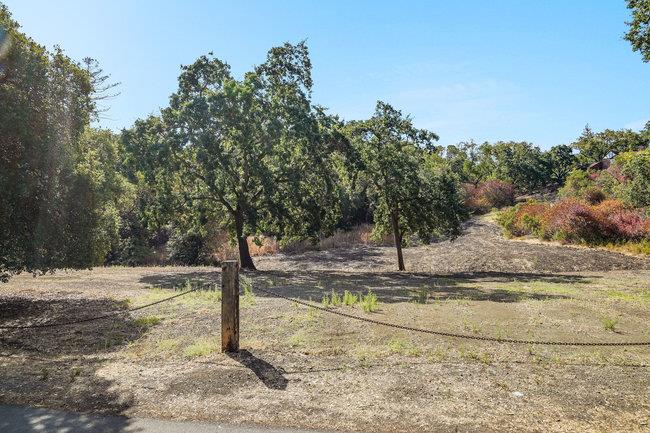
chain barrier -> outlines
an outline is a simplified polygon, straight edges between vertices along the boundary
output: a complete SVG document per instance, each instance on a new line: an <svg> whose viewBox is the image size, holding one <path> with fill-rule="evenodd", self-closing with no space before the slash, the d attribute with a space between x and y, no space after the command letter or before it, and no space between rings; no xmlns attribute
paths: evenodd
<svg viewBox="0 0 650 433"><path fill-rule="evenodd" d="M281 299L321 311L347 318L368 323L409 331L453 338L457 338L502 343L536 345L565 346L589 346L612 347L637 346L650 346L650 341L642 342L592 342L570 341L530 340L523 339L501 338L439 331L396 324L358 316L334 310L280 294L267 288L255 287L256 290ZM140 310L181 297L200 289L196 288L172 296L137 307L93 317L64 322L47 323L28 325L0 325L0 329L23 329L48 328L73 325L110 318Z"/></svg>
<svg viewBox="0 0 650 433"><path fill-rule="evenodd" d="M100 316L86 318L64 322L45 323L28 325L0 325L0 329L25 329L58 327L84 323L105 319L118 316L140 310L169 301L199 290L198 287L169 297L140 306L128 309L105 314Z"/></svg>
<svg viewBox="0 0 650 433"><path fill-rule="evenodd" d="M390 323L354 315L324 307L294 298L282 295L267 288L256 287L255 289L266 294L311 308L351 319L378 325L404 330L440 336L501 343L536 345L563 346L611 346L615 347L624 346L650 346L650 341L644 342L595 342L561 341L531 340L520 339L502 338L464 334L441 331L437 331L409 326Z"/></svg>

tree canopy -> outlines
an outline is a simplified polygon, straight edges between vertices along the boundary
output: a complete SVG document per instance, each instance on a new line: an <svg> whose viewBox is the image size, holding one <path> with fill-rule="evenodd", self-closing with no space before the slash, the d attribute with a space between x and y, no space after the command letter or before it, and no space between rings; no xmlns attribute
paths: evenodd
<svg viewBox="0 0 650 433"><path fill-rule="evenodd" d="M633 50L640 53L644 62L650 62L650 3L646 0L626 0L628 9L632 12L632 20L626 23L628 26L628 31L624 37L631 45Z"/></svg>
<svg viewBox="0 0 650 433"><path fill-rule="evenodd" d="M194 64L184 67L179 80L179 90L170 97L170 106L163 111L164 139L170 150L171 161L170 169L180 174L178 189L188 206L199 201L205 203L212 219L216 218L232 232L237 240L242 268L255 269L247 242L248 237L263 232L284 236L313 237L331 224L337 208L334 193L334 176L329 163L329 148L320 127L318 111L311 104L311 64L305 42L295 45L287 44L271 49L264 63L244 75L242 80L235 79L226 63L210 56L202 56Z"/></svg>
<svg viewBox="0 0 650 433"><path fill-rule="evenodd" d="M398 269L405 270L402 248L404 235L415 234L427 241L435 234L458 234L462 213L454 179L447 171L437 169L431 158L433 154L437 155L440 149L434 144L438 137L435 133L422 129L415 128L410 118L386 103L378 102L373 116L368 120L349 123L347 129L355 150L359 156L360 170L367 177L372 188L371 194L374 198L374 221L379 232L393 233L397 255Z"/></svg>
<svg viewBox="0 0 650 433"><path fill-rule="evenodd" d="M92 232L96 224L92 180L76 168L83 154L78 145L91 116L91 95L93 89L87 74L58 48L51 53L21 33L5 7L0 4L0 43L3 47L0 60L0 164L0 259L0 278L6 279L9 274L24 271L45 271L56 268L75 267L87 267L93 264Z"/></svg>

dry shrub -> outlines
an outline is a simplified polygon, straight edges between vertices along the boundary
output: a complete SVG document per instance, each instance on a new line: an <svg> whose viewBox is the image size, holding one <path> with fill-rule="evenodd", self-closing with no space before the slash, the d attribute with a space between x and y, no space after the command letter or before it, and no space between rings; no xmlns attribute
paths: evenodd
<svg viewBox="0 0 650 433"><path fill-rule="evenodd" d="M296 254L311 251L345 248L356 245L393 246L392 235L384 235L378 239L372 236L373 226L370 224L361 224L347 231L340 230L336 231L332 236L326 237L315 243L307 240L285 242L280 248L282 252L290 254Z"/></svg>
<svg viewBox="0 0 650 433"><path fill-rule="evenodd" d="M248 237L248 242L249 250L252 256L258 256L274 254L280 251L279 245L275 237L265 236L259 236L255 240L255 238Z"/></svg>
<svg viewBox="0 0 650 433"><path fill-rule="evenodd" d="M508 182L497 180L489 180L476 186L472 185L465 185L465 203L468 208L476 212L487 212L495 208L500 208L513 205L515 201L515 193L514 186Z"/></svg>
<svg viewBox="0 0 650 433"><path fill-rule="evenodd" d="M273 237L265 236L261 236L256 239L251 236L247 240L248 245L251 256L259 256L278 253L279 251L278 241ZM228 259L237 259L239 254L237 244L233 245L227 232L222 232L218 238L220 243L218 247L212 255L220 261Z"/></svg>
<svg viewBox="0 0 650 433"><path fill-rule="evenodd" d="M385 246L392 245L393 241L391 235L384 235L379 239L375 239L372 234L373 230L373 226L369 224L361 224L348 231L337 230L332 236L322 239L318 244L319 249L326 250L328 249L343 248L353 245L370 245Z"/></svg>

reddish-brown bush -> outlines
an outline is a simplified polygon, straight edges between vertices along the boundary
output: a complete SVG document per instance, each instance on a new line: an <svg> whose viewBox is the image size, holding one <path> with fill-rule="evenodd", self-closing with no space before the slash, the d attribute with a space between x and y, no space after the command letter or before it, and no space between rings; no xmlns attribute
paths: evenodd
<svg viewBox="0 0 650 433"><path fill-rule="evenodd" d="M513 205L515 201L515 193L514 186L508 182L497 180L490 180L477 185L479 186L469 185L466 186L466 204L471 210L479 212L487 212L494 208L501 208L507 206Z"/></svg>
<svg viewBox="0 0 650 433"><path fill-rule="evenodd" d="M501 213L498 220L508 233L515 236L533 235L546 239L555 239L567 242L593 244L626 242L650 239L650 218L644 217L640 210L631 208L619 200L609 199L594 205L572 198L565 198L553 204L534 202L520 204Z"/></svg>
<svg viewBox="0 0 650 433"><path fill-rule="evenodd" d="M647 219L643 217L639 211L629 207L619 200L610 199L604 201L593 208L595 216L598 220L601 230L607 237L614 239L636 240L642 238L646 235L645 226Z"/></svg>
<svg viewBox="0 0 650 433"><path fill-rule="evenodd" d="M570 242L587 242L589 243L597 241L601 238L601 228L594 213L589 205L573 199L564 199L549 207L541 218L541 234L544 238L551 239L555 239Z"/></svg>

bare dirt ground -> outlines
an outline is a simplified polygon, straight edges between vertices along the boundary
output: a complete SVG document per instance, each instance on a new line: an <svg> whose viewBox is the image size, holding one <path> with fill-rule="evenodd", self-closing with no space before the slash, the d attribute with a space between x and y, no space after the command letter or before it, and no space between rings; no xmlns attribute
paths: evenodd
<svg viewBox="0 0 650 433"><path fill-rule="evenodd" d="M257 258L260 271L245 274L243 286L253 285L253 294L242 295L241 354L225 356L217 351L219 330L219 292L206 290L111 320L67 327L27 330L0 330L0 402L139 416L360 431L410 432L415 431L650 431L650 347L566 347L503 344L417 334L337 316L264 295L254 287L271 287L283 294L319 303L324 294L374 291L379 297L378 311L366 314L358 306L337 306L332 309L397 324L483 336L566 341L650 341L650 260L608 252L504 240L492 222L474 220L458 240L405 250L408 273L395 273L392 247L364 247ZM204 267L128 268L115 267L34 277L22 274L0 287L0 324L39 323L95 316L165 298L187 284L208 289L220 284L220 269Z"/></svg>
<svg viewBox="0 0 650 433"><path fill-rule="evenodd" d="M467 223L462 236L454 240L448 240L429 245L404 249L404 255L408 271L444 274L464 272L505 272L509 273L526 272L540 272L545 273L603 271L626 269L650 269L650 258L640 258L609 251L589 248L523 242L506 239L497 225L485 218L474 219ZM273 270L295 270L386 271L393 271L397 268L394 247L382 247L364 246L354 248L317 251L294 255L282 254L261 257L257 261L259 268Z"/></svg>

